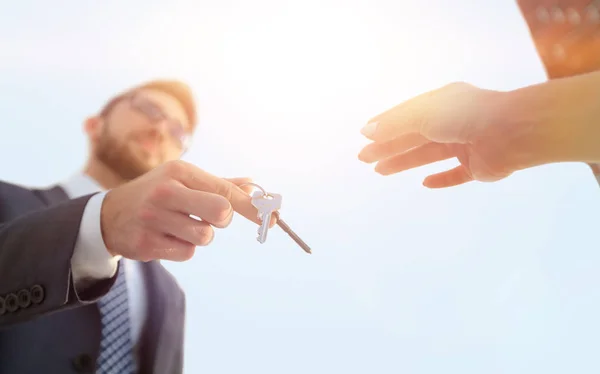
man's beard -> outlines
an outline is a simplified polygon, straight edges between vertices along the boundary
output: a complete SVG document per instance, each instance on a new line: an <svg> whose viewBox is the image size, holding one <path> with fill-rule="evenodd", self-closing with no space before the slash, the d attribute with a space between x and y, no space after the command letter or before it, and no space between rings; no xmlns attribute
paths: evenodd
<svg viewBox="0 0 600 374"><path fill-rule="evenodd" d="M128 181L137 178L151 170L153 168L148 162L144 162L141 158L136 156L128 146L130 139L127 139L125 142L121 143L109 133L107 125L104 130L97 144L95 152L95 156L99 161L103 163L123 180Z"/></svg>

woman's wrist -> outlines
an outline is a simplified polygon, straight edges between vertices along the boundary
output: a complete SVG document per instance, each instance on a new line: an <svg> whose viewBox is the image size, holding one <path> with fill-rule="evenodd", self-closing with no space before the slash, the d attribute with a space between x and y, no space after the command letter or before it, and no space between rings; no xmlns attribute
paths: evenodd
<svg viewBox="0 0 600 374"><path fill-rule="evenodd" d="M556 162L600 162L600 72L559 79L502 93L502 115L506 121L509 149L509 157L516 170Z"/></svg>

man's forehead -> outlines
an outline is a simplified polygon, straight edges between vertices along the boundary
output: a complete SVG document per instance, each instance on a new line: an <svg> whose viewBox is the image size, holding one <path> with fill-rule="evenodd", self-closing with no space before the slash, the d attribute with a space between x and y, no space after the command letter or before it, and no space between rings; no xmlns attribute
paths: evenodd
<svg viewBox="0 0 600 374"><path fill-rule="evenodd" d="M148 99L159 106L169 116L177 118L186 127L190 127L190 125L184 105L174 96L166 92L157 89L149 88L141 88L132 92L133 95Z"/></svg>
<svg viewBox="0 0 600 374"><path fill-rule="evenodd" d="M181 105L176 97L166 92L159 89L151 88L140 88L133 91L132 92L133 95L140 95L148 97L157 98L157 99L164 98L170 101L174 101Z"/></svg>

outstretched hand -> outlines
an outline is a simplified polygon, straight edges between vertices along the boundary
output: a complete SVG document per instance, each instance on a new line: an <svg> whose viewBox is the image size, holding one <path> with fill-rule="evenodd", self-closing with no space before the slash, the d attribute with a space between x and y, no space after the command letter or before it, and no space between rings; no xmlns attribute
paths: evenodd
<svg viewBox="0 0 600 374"><path fill-rule="evenodd" d="M474 180L485 181L495 181L508 176L516 169L505 156L508 142L512 136L510 128L499 111L504 97L502 92L481 89L465 83L453 83L437 90L426 93L411 99L371 119L361 132L373 142L364 147L358 156L360 160L369 163L377 163L375 170L380 174L388 175L450 158L457 158L461 165L450 170L431 175L424 180L423 185L432 188L440 188L458 185Z"/></svg>

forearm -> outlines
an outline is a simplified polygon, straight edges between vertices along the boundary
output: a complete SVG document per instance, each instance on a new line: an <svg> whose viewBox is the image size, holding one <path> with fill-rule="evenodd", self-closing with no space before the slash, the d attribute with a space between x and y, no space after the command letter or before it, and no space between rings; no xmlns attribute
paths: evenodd
<svg viewBox="0 0 600 374"><path fill-rule="evenodd" d="M0 224L0 296L5 300L5 312L0 314L0 326L23 321L65 308L71 307L95 301L97 296L105 294L112 285L115 279L108 279L89 288L82 294L74 291L71 267L71 261L78 235L82 215L89 197L83 197L46 209L31 213L11 221ZM6 300L20 294L23 298L16 309L7 305ZM38 292L34 298L31 292L34 286L43 290L41 298Z"/></svg>
<svg viewBox="0 0 600 374"><path fill-rule="evenodd" d="M513 153L517 157L518 169L556 162L582 162L595 163L600 162L600 71L588 74L554 80L505 93L503 112L512 127L513 136L510 143Z"/></svg>

